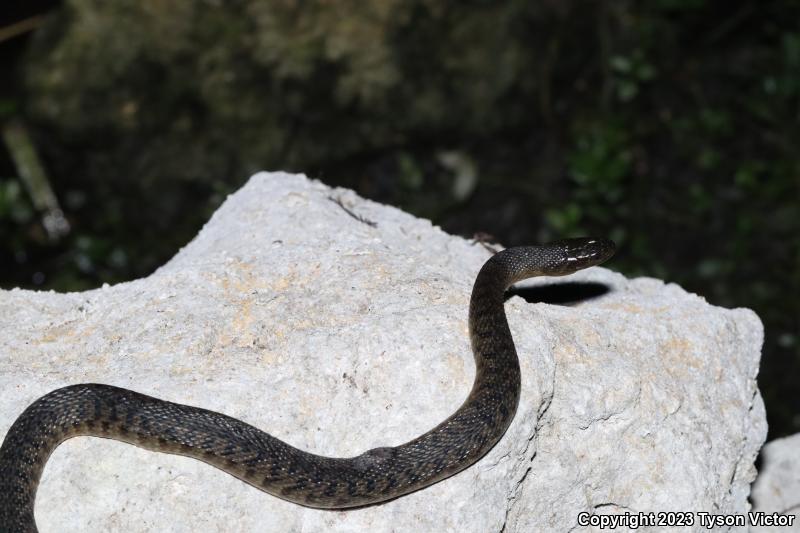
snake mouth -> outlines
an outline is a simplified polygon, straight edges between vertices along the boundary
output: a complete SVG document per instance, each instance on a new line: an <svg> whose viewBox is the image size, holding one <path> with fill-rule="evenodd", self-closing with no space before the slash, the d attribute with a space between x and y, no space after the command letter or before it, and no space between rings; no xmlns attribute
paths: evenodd
<svg viewBox="0 0 800 533"><path fill-rule="evenodd" d="M616 246L614 242L609 239L601 238L582 237L558 241L552 244L560 246L566 258L565 269L565 273L569 273L592 266L601 264L613 256L616 250Z"/></svg>

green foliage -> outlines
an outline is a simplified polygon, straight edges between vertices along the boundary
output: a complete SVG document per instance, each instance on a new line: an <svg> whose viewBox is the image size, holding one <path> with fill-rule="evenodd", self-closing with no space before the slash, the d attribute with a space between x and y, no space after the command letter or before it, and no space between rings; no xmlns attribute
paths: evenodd
<svg viewBox="0 0 800 533"><path fill-rule="evenodd" d="M31 222L33 215L32 208L24 195L19 181L6 179L8 180L0 180L0 222L9 223L20 226Z"/></svg>
<svg viewBox="0 0 800 533"><path fill-rule="evenodd" d="M641 49L637 49L629 56L617 55L610 57L610 64L614 77L613 81L618 99L623 102L630 101L638 95L643 85L654 80L656 76L657 71L654 65L646 60L644 53Z"/></svg>

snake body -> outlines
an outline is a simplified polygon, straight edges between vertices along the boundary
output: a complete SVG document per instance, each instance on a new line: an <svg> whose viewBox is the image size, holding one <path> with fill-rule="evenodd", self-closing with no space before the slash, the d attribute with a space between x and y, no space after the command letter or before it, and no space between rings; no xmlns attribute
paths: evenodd
<svg viewBox="0 0 800 533"><path fill-rule="evenodd" d="M437 482L469 466L486 454L505 432L514 417L520 394L520 367L504 310L504 291L515 282L538 275L564 275L603 262L613 254L615 244L605 239L570 239L542 246L509 248L494 255L484 264L474 284L469 311L470 338L477 369L472 390L461 407L435 428L400 446L373 449L353 458L329 458L299 450L242 421L201 408L168 402L126 389L100 384L80 384L57 389L36 400L22 413L9 430L0 449L0 531L35 532L34 505L37 486L49 455L62 441L75 436L88 435L125 441L150 450L189 456L206 462L271 494L306 507L337 509L373 504L401 496Z"/></svg>

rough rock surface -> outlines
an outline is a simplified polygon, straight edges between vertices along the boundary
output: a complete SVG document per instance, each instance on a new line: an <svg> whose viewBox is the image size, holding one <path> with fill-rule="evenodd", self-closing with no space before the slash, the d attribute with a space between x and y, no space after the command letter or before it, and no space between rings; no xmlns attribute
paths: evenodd
<svg viewBox="0 0 800 533"><path fill-rule="evenodd" d="M446 234L426 221L296 175L260 173L223 205L193 241L149 278L81 293L61 294L12 290L0 294L0 436L30 401L55 388L78 382L107 382L173 401L201 406L241 418L300 448L330 456L352 456L374 447L400 444L426 431L453 412L467 396L475 373L465 323L471 285L488 252L483 246ZM577 525L578 514L671 511L746 512L755 459L767 431L763 405L756 383L762 337L761 321L749 309L720 309L672 284L649 278L631 279L597 266L568 278L536 279L505 304L524 372L522 397L514 423L498 445L473 467L432 487L382 505L344 512L306 509L261 492L197 460L155 453L105 439L78 438L65 442L50 458L38 496L36 515L42 531L457 531L462 532L591 530Z"/></svg>
<svg viewBox="0 0 800 533"><path fill-rule="evenodd" d="M754 510L769 513L777 513L795 516L793 525L786 527L754 527L750 531L761 533L773 532L790 533L800 533L800 433L792 436L771 441L765 445L761 452L761 467L752 489L752 501Z"/></svg>

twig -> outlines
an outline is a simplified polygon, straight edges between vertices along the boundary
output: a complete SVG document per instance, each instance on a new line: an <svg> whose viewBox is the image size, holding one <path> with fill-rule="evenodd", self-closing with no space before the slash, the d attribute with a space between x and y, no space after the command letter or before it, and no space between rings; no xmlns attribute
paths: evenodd
<svg viewBox="0 0 800 533"><path fill-rule="evenodd" d="M492 235L488 233L484 232L478 232L473 235L473 240L472 238L474 244L479 244L493 254L496 254L499 250L496 248L500 246L496 241L496 238Z"/></svg>
<svg viewBox="0 0 800 533"><path fill-rule="evenodd" d="M44 15L38 15L19 21L4 27L0 28L0 43L13 38L19 35L26 33L35 29L42 25L44 19Z"/></svg>
<svg viewBox="0 0 800 533"><path fill-rule="evenodd" d="M344 205L341 198L335 198L329 195L328 199L336 204L349 215L353 218L373 228L377 227L377 223L357 214Z"/></svg>
<svg viewBox="0 0 800 533"><path fill-rule="evenodd" d="M50 240L55 241L67 234L70 230L69 224L60 207L41 159L35 145L24 124L18 120L12 120L2 125L1 137L11 157L18 175L28 192L34 208L42 214L42 222Z"/></svg>

